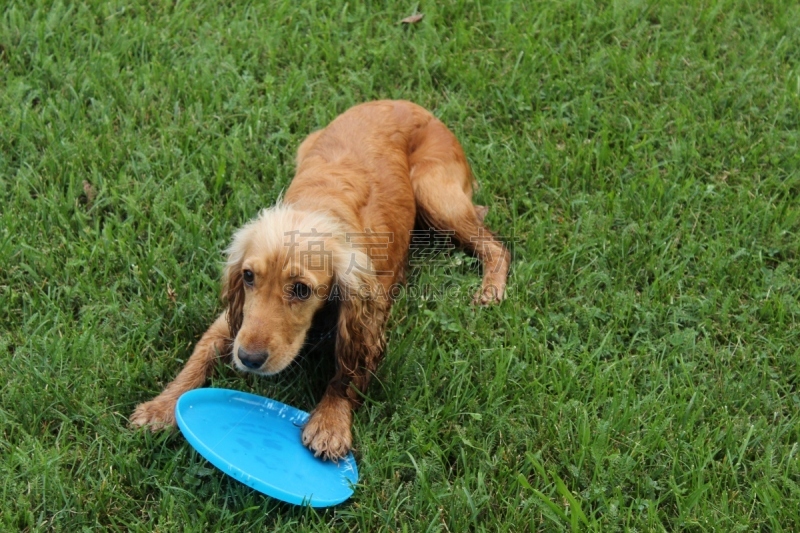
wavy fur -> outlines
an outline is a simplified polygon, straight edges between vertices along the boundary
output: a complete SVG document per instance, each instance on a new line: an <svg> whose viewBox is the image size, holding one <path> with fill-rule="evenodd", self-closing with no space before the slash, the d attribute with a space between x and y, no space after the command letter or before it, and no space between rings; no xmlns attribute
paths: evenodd
<svg viewBox="0 0 800 533"><path fill-rule="evenodd" d="M428 228L447 232L481 259L484 267L483 282L473 301L482 305L503 300L509 261L508 250L482 225L487 209L470 202L475 183L459 142L443 124L424 109L409 102L380 101L353 107L322 130L310 134L297 150L297 172L283 199L240 228L229 244L222 282L222 298L226 308L204 335L182 372L158 397L137 407L131 424L158 427L174 423L174 403L182 392L201 385L219 355L231 356L237 368L269 375L284 369L300 352L313 321L326 310L338 309L335 345L336 373L302 433L303 442L317 455L334 460L345 455L352 445L352 411L358 406L385 350L385 327L392 303L392 288L403 281L410 238L416 220L425 223Z"/></svg>

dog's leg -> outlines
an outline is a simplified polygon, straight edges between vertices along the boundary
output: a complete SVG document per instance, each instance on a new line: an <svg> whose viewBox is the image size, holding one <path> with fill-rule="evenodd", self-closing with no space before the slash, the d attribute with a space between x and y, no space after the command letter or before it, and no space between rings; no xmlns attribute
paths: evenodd
<svg viewBox="0 0 800 533"><path fill-rule="evenodd" d="M352 447L352 431L353 411L362 404L362 395L377 367L377 359L368 364L369 368L364 367L358 368L346 375L341 368L328 386L322 399L312 413L302 433L302 441L316 456L335 461L345 456Z"/></svg>
<svg viewBox="0 0 800 533"><path fill-rule="evenodd" d="M178 399L184 392L199 387L203 384L213 368L217 356L228 356L227 352L230 348L230 333L225 313L222 313L203 335L186 364L179 374L165 389L162 393L152 400L138 405L130 419L131 425L135 427L144 426L150 426L153 430L175 425L175 405Z"/></svg>
<svg viewBox="0 0 800 533"><path fill-rule="evenodd" d="M302 440L316 455L329 459L336 460L344 456L352 446L351 428L354 410L359 407L370 380L383 356L385 344L384 328L392 302L379 294L372 298L363 299L352 297L341 303L336 348L337 370L322 399L312 414L302 433Z"/></svg>
<svg viewBox="0 0 800 533"><path fill-rule="evenodd" d="M332 460L337 460L345 456L352 447L352 435L351 430L354 405L346 395L340 393L338 385L330 384L322 399L312 413L302 433L302 441L305 446L309 447L316 457L321 457Z"/></svg>
<svg viewBox="0 0 800 533"><path fill-rule="evenodd" d="M505 295L505 289L510 260L510 254L503 244L483 225L483 218L489 209L472 204L472 178L465 156L454 135L438 119L433 121L419 133L419 148L410 156L411 178L420 219L431 225L432 229L453 233L453 237L464 247L474 252L483 263L483 275L482 288L474 295L473 302L484 305L502 301Z"/></svg>

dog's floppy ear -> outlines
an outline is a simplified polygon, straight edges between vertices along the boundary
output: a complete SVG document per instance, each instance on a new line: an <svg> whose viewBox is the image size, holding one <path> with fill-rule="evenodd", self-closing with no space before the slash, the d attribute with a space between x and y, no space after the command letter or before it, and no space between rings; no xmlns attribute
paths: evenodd
<svg viewBox="0 0 800 533"><path fill-rule="evenodd" d="M231 338L235 338L242 325L243 319L243 311L245 296L244 286L241 268L241 261L233 263L229 261L224 270L222 284L222 299L227 308L226 313L226 317L231 335Z"/></svg>
<svg viewBox="0 0 800 533"><path fill-rule="evenodd" d="M245 225L234 234L231 244L226 251L227 259L222 278L222 301L227 306L226 317L231 335L231 339L235 338L242 325L244 309L245 293L242 271L242 266L247 246L252 238L257 219Z"/></svg>
<svg viewBox="0 0 800 533"><path fill-rule="evenodd" d="M360 393L365 391L372 372L376 369L385 348L384 326L388 316L389 307L388 295L384 294L376 275L372 269L366 254L360 251L347 250L349 258L345 266L337 265L334 277L335 289L333 297L339 299L339 315L337 327L336 352L337 371L334 380L341 387L340 392L357 404L361 402Z"/></svg>

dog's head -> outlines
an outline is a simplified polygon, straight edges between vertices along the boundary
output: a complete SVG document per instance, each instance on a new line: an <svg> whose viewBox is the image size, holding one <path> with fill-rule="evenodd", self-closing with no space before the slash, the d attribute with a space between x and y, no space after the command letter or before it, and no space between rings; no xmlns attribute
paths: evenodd
<svg viewBox="0 0 800 533"><path fill-rule="evenodd" d="M228 257L223 278L223 298L227 304L227 317L233 339L233 361L238 369L264 374L275 374L288 366L301 350L315 314L332 298L341 298L343 313L347 314L348 300L352 304L373 290L375 283L366 253L348 243L343 230L331 217L319 213L305 212L280 205L261 212L259 216L237 231L227 252Z"/></svg>

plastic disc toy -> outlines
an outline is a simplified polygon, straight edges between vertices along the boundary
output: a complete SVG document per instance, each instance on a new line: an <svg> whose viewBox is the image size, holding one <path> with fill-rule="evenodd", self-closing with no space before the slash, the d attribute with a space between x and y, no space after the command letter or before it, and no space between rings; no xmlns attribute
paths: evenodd
<svg viewBox="0 0 800 533"><path fill-rule="evenodd" d="M310 414L271 399L232 390L213 388L191 390L180 397L176 406L176 417L178 425L188 442L205 458L219 469L248 486L269 496L294 504L307 504L313 507L326 507L341 503L351 496L359 475L352 452L337 463L316 458L301 442L301 431Z"/></svg>

